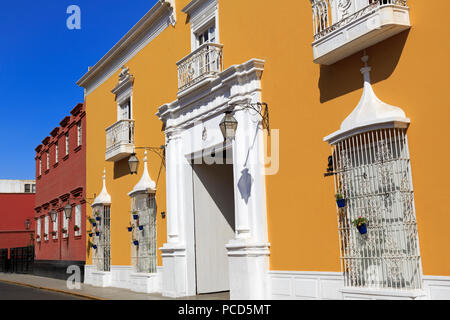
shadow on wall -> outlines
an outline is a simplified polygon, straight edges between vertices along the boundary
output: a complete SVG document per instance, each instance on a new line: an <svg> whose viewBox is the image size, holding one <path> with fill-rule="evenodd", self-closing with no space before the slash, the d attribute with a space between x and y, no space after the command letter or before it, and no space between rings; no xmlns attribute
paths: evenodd
<svg viewBox="0 0 450 320"><path fill-rule="evenodd" d="M320 92L320 102L323 103L351 92L363 88L362 76L360 72L362 65L361 59L363 53L359 52L334 64L329 66L321 65L320 70L319 88ZM393 73L397 65L409 34L409 29L366 49L369 59L369 66L373 67L371 75L371 80L372 84L385 80Z"/></svg>
<svg viewBox="0 0 450 320"><path fill-rule="evenodd" d="M117 179L127 175L130 174L128 163L128 157L119 161L114 162L114 179Z"/></svg>

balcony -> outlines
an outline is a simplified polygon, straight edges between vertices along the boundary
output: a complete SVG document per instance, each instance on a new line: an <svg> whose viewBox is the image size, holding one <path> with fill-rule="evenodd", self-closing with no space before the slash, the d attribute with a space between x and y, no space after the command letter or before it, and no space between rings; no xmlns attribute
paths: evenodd
<svg viewBox="0 0 450 320"><path fill-rule="evenodd" d="M212 79L219 73L222 71L222 51L223 45L214 43L205 43L177 63L178 71L178 86L179 94L197 84L204 82L204 80Z"/></svg>
<svg viewBox="0 0 450 320"><path fill-rule="evenodd" d="M332 64L349 56L410 28L409 9L407 5L407 0L310 0L312 4L313 14L313 24L314 42L312 43L315 63L326 65Z"/></svg>
<svg viewBox="0 0 450 320"><path fill-rule="evenodd" d="M134 149L134 120L121 120L106 129L106 148L105 161L118 161L122 159L127 157L133 153Z"/></svg>

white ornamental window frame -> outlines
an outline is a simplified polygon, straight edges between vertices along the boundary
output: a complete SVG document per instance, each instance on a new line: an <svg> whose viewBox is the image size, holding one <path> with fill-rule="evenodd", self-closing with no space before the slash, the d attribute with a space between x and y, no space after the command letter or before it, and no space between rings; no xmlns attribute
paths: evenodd
<svg viewBox="0 0 450 320"><path fill-rule="evenodd" d="M56 218L54 222L53 221L52 231L56 231L56 235L53 235L53 240L59 239L58 238L59 231L58 228L58 224L59 214L60 213L56 212Z"/></svg>
<svg viewBox="0 0 450 320"><path fill-rule="evenodd" d="M214 33L215 43L220 44L219 19L218 0L204 0L202 1L193 1L184 8L183 7L182 12L188 14L190 18L191 34L191 53L197 49L201 46L198 36L202 33L207 29L209 30L211 26L215 27Z"/></svg>
<svg viewBox="0 0 450 320"><path fill-rule="evenodd" d="M345 208L338 208L338 220L341 255L341 269L344 274L345 287L357 287L383 289L422 290L422 274L414 202L414 196L406 128L384 128L356 134L336 143L332 146L333 164L335 176L335 194L342 194L346 202ZM367 219L367 234L361 235L352 223L359 215Z"/></svg>
<svg viewBox="0 0 450 320"><path fill-rule="evenodd" d="M65 216L67 215L63 214L63 229L67 230L66 231L66 233L63 233L63 239L65 239L69 237L69 219ZM61 232L62 234L62 231Z"/></svg>
<svg viewBox="0 0 450 320"><path fill-rule="evenodd" d="M157 212L156 197L154 193L147 193L143 194L137 194L132 196L132 213L131 217L132 233L132 264L136 273L143 273L152 274L157 273L157 221L156 216ZM133 217L135 213L139 217L137 221ZM139 243L137 246L133 243L135 240ZM142 225L143 230L139 230L139 225Z"/></svg>
<svg viewBox="0 0 450 320"><path fill-rule="evenodd" d="M370 76L371 69L368 65L368 56L364 55L362 59L365 65L360 71L364 76L364 85L361 100L351 114L343 121L339 130L324 138L332 147L332 164L331 173L334 177L336 195L345 202L337 204L337 213L341 267L344 277L344 285L346 289L369 289L417 292L423 289L423 276L414 201L414 193L407 133L410 122L402 109L383 102L376 96L371 85ZM359 230L353 223L359 216L367 219L366 230Z"/></svg>
<svg viewBox="0 0 450 320"><path fill-rule="evenodd" d="M37 219L36 228L36 233L39 237L38 236L36 242L41 242L41 233L42 225L41 218L39 218Z"/></svg>
<svg viewBox="0 0 450 320"><path fill-rule="evenodd" d="M74 231L74 235L77 236L81 236L81 230L82 212L82 208L81 204L79 204L75 206L75 221L74 225L79 227L78 231Z"/></svg>
<svg viewBox="0 0 450 320"><path fill-rule="evenodd" d="M69 155L69 144L70 142L69 137L69 133L68 131L65 135L65 154L66 156Z"/></svg>
<svg viewBox="0 0 450 320"><path fill-rule="evenodd" d="M44 236L44 239L46 241L48 241L49 237L49 217L47 214L44 218L44 235L46 234L46 236Z"/></svg>
<svg viewBox="0 0 450 320"><path fill-rule="evenodd" d="M59 146L57 141L55 144L55 163L56 165L59 161Z"/></svg>
<svg viewBox="0 0 450 320"><path fill-rule="evenodd" d="M77 146L81 146L82 144L82 126L81 119L77 124Z"/></svg>

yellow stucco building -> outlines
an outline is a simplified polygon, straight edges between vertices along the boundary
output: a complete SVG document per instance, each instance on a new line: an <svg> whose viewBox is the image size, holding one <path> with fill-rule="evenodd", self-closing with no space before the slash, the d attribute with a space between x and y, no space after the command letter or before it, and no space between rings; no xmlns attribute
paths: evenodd
<svg viewBox="0 0 450 320"><path fill-rule="evenodd" d="M437 11L424 0L293 0L281 2L254 0L160 0L116 45L77 82L85 91L87 126L87 196L95 199L90 217L100 216L99 235L91 237L84 281L99 286L121 287L177 297L229 290L232 299L317 299L376 298L437 299L450 297L450 255L445 253L450 236L443 228L448 220L445 198L450 192L445 165L449 97L445 93L445 54L448 44L441 41L437 51L433 45L447 30L444 10ZM136 175L130 174L129 159L135 154L140 163ZM366 232L352 223L359 217L365 218ZM442 9L449 5L443 0L438 2ZM335 196L345 201L337 204Z"/></svg>

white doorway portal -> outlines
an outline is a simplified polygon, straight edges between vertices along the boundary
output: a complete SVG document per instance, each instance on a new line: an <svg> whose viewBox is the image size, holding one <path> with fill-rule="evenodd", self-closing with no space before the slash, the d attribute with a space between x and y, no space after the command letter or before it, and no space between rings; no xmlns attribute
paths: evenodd
<svg viewBox="0 0 450 320"><path fill-rule="evenodd" d="M234 198L233 175L233 165L223 164L215 164L211 165L203 164L194 164L192 167L193 176L192 181L193 185L195 238L196 274L197 294L221 292L230 290L229 275L229 264L226 245L235 235L235 221Z"/></svg>

